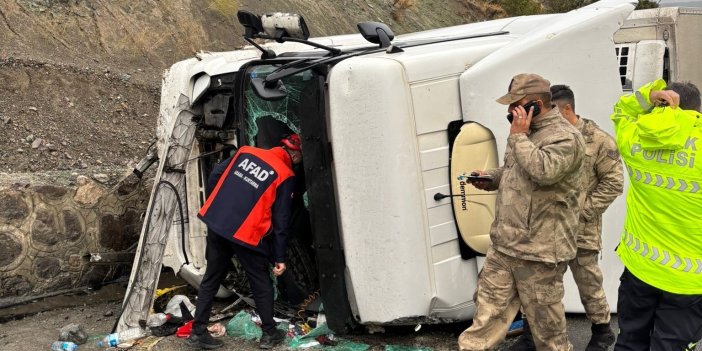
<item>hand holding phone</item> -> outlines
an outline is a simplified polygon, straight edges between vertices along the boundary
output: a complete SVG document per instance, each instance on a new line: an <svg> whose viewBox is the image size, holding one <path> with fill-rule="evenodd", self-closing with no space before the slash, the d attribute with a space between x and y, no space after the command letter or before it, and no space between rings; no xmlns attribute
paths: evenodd
<svg viewBox="0 0 702 351"><path fill-rule="evenodd" d="M528 114L531 107L535 108L534 109L532 114L532 118L535 117L541 112L537 102L533 100L522 106ZM507 115L507 119L511 125L513 122L514 117L512 112L511 112Z"/></svg>
<svg viewBox="0 0 702 351"><path fill-rule="evenodd" d="M469 174L471 175L466 176L466 180L477 189L488 191L491 190L493 183L494 178L490 175L482 172L483 171L474 171Z"/></svg>
<svg viewBox="0 0 702 351"><path fill-rule="evenodd" d="M490 175L477 175L470 174L472 175L466 176L466 179L470 182L481 181L492 182L494 178Z"/></svg>

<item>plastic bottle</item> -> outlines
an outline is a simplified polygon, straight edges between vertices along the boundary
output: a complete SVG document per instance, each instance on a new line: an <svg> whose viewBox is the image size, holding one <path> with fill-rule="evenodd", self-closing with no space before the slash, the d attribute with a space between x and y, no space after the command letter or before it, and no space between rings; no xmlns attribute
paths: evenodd
<svg viewBox="0 0 702 351"><path fill-rule="evenodd" d="M51 350L54 351L74 351L78 349L78 345L72 342L56 341L51 344Z"/></svg>
<svg viewBox="0 0 702 351"><path fill-rule="evenodd" d="M147 319L146 325L150 327L157 327L162 325L166 323L171 317L171 314L157 313L149 316Z"/></svg>
<svg viewBox="0 0 702 351"><path fill-rule="evenodd" d="M131 328L118 333L113 333L106 336L101 340L97 343L99 347L104 348L115 347L119 344L127 341L140 338L146 336L146 334L144 330L138 327L134 327L136 328Z"/></svg>

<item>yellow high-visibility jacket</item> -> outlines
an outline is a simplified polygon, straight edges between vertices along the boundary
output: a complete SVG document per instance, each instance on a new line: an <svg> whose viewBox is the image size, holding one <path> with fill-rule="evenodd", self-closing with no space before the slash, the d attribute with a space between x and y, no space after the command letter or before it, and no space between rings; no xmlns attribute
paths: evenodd
<svg viewBox="0 0 702 351"><path fill-rule="evenodd" d="M697 160L698 147L702 153L702 114L692 110L673 109L669 107L654 107L649 98L650 91L664 89L667 83L659 79L640 88L636 93L622 96L615 106L611 118L615 125L616 143L629 175L630 184L627 194L627 210L625 223L617 253L629 271L647 284L668 292L687 295L702 294L702 154Z"/></svg>

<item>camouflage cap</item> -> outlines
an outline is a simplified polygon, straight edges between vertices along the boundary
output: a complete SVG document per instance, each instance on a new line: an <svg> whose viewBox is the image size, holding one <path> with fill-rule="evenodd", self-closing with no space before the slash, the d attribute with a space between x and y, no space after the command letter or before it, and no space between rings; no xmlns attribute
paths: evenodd
<svg viewBox="0 0 702 351"><path fill-rule="evenodd" d="M508 88L508 93L496 100L499 104L509 105L522 99L527 95L531 94L546 93L550 93L550 82L537 74L519 74L513 77Z"/></svg>

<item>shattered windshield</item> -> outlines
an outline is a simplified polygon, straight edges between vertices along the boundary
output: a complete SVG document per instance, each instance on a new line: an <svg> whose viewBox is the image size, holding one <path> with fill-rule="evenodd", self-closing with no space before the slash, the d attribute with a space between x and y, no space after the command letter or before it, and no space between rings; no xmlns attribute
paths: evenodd
<svg viewBox="0 0 702 351"><path fill-rule="evenodd" d="M308 107L304 106L303 100L307 97L316 95L318 87L316 83L315 74L310 70L302 72L282 79L287 91L287 96L282 99L273 101L263 99L258 96L251 85L247 83L244 94L245 106L245 144L266 148L276 146L283 135L294 133L302 134L300 128L300 117ZM276 69L280 65L259 65L250 67L247 71L248 80L255 78L264 78Z"/></svg>

